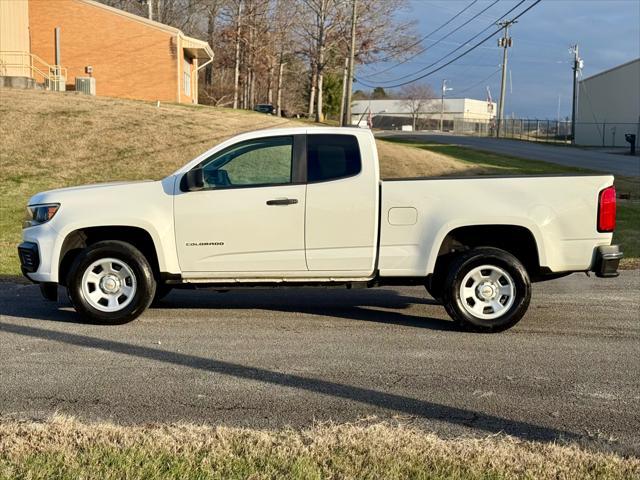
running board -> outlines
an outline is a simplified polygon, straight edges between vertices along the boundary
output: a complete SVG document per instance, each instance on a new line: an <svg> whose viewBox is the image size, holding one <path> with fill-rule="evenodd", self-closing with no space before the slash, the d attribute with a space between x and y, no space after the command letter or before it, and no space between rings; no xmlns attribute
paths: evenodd
<svg viewBox="0 0 640 480"><path fill-rule="evenodd" d="M367 277L307 277L285 278L195 278L183 278L175 283L198 284L262 284L298 284L337 283L346 283L361 282L366 283L371 281L377 277L369 276Z"/></svg>

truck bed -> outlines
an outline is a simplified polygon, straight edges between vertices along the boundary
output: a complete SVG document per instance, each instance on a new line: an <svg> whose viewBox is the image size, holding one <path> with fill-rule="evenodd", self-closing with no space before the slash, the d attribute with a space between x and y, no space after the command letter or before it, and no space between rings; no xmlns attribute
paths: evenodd
<svg viewBox="0 0 640 480"><path fill-rule="evenodd" d="M593 262L594 246L610 244L612 233L598 233L596 225L599 192L613 183L613 175L535 175L531 176L512 176L440 177L385 180L381 182L381 231L379 269L382 276L422 275L432 273L440 246L448 233L460 227L478 225L511 225L527 228L536 240L540 265L552 272L588 270Z"/></svg>

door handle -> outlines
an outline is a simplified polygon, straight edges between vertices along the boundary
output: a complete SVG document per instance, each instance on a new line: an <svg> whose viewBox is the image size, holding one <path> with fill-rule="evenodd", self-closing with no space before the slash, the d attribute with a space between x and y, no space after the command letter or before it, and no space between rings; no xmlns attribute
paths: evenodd
<svg viewBox="0 0 640 480"><path fill-rule="evenodd" d="M295 199L288 199L284 198L286 199L275 199L269 200L265 203L270 206L279 205L288 205L297 204L299 200Z"/></svg>

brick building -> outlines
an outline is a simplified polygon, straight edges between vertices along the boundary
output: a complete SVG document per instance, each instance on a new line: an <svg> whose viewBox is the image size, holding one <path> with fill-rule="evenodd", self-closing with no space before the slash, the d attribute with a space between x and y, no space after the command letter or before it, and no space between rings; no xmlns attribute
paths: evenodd
<svg viewBox="0 0 640 480"><path fill-rule="evenodd" d="M0 0L1 26L11 25L11 29L4 28L0 40L0 75L15 74L21 63L30 62L21 69L37 80L46 83L47 69L64 73L66 89L74 89L76 77L87 77L86 68L90 66L95 82L97 95L125 98L186 103L198 103L198 70L213 59L213 52L207 43L187 36L177 29L91 0ZM59 65L55 65L55 28L60 28L60 54Z"/></svg>

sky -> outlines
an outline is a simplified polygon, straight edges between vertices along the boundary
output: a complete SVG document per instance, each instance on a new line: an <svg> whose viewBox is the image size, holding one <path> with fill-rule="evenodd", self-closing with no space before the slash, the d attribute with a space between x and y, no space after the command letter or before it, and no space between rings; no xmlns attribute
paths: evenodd
<svg viewBox="0 0 640 480"><path fill-rule="evenodd" d="M513 46L509 50L505 111L505 116L524 118L557 119L559 109L561 119L570 115L572 90L572 55L569 51L570 45L578 43L580 56L584 62L582 79L640 57L640 0L543 0L524 15L511 29ZM413 73L440 59L490 25L519 2L515 0L500 0L471 22L435 45L434 43L487 7L496 0L479 0L445 27L429 36L421 45L428 50L406 63L396 66L397 60L358 67L355 78L373 85L391 85L408 80L392 81ZM447 67L419 81L428 84L440 95L442 80L447 79L447 86L453 88L446 96L453 98L468 98L487 99L487 85L495 102L499 98L502 49L497 47L497 36ZM410 0L408 10L396 13L399 18L415 20L419 37L431 33L467 6L473 0ZM424 72L428 72L468 49L465 45L454 54ZM509 18L531 5L534 0L526 0ZM470 47L491 33L491 29L467 45ZM355 82L355 89L370 90L368 86ZM381 72L393 66L389 71Z"/></svg>

